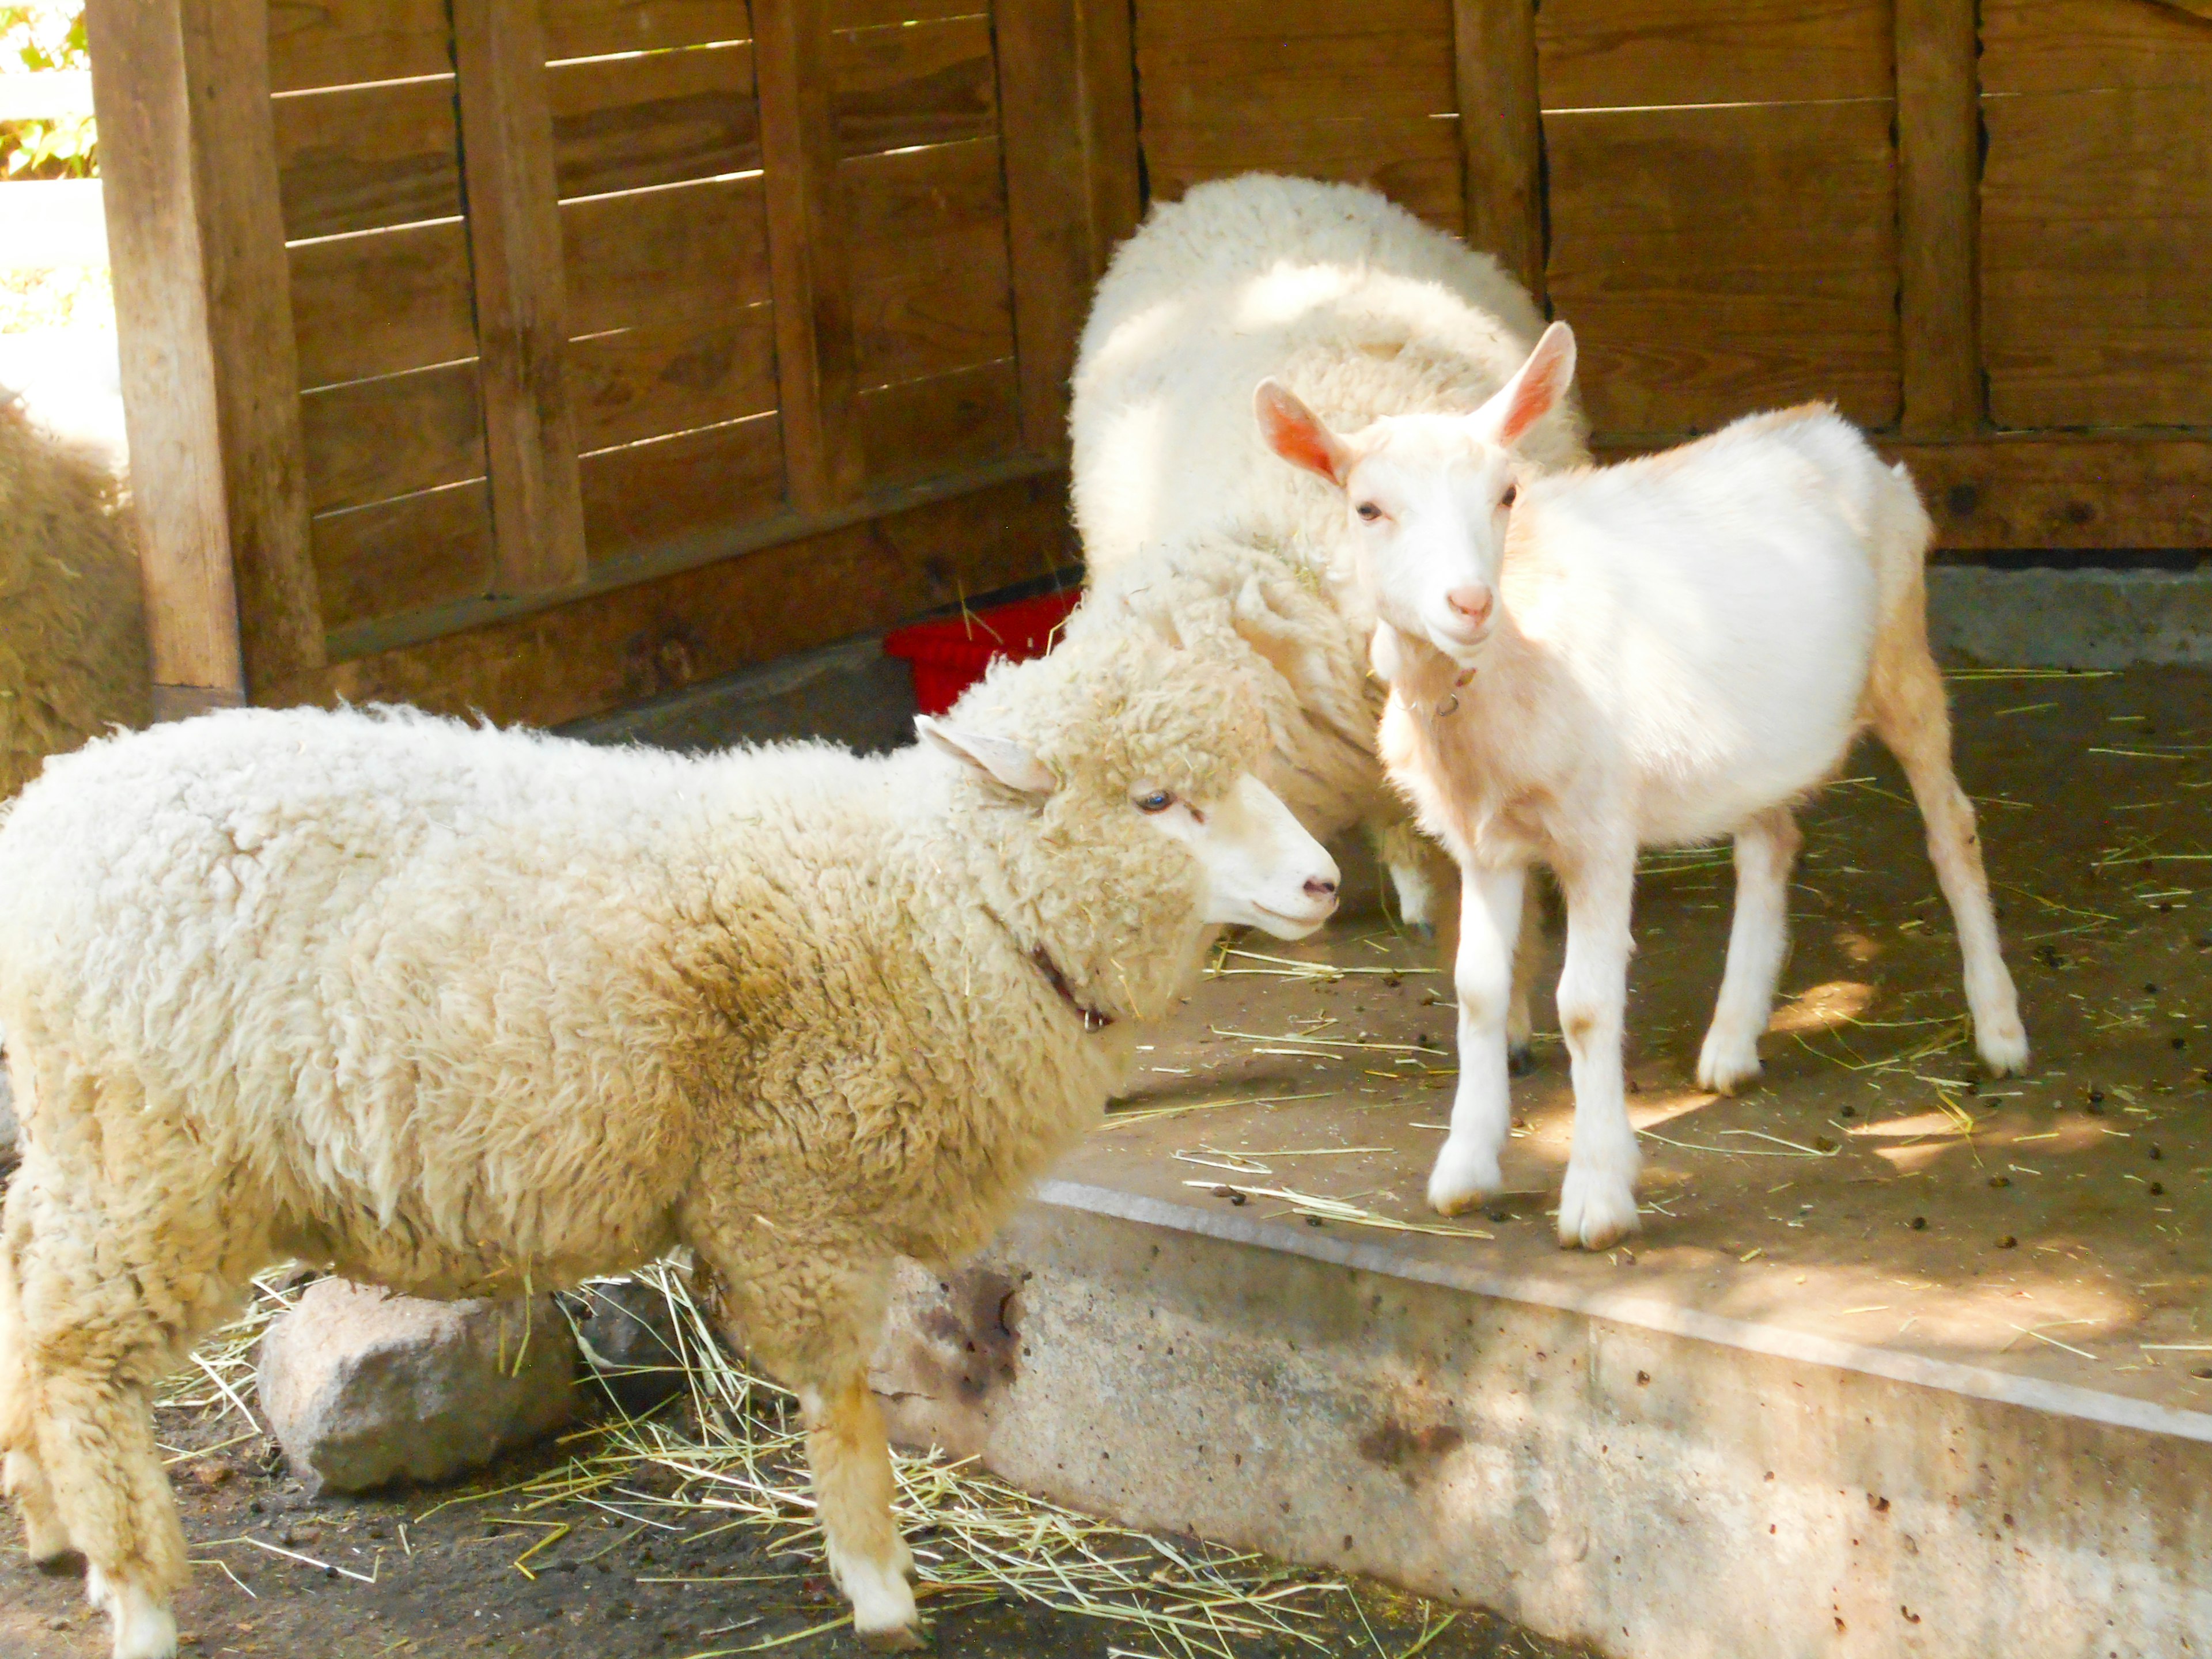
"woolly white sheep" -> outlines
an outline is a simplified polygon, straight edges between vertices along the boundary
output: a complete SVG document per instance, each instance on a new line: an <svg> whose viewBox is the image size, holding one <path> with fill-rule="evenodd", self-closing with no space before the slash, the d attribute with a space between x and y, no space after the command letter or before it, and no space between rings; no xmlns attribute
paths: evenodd
<svg viewBox="0 0 2212 1659"><path fill-rule="evenodd" d="M1415 923L1431 922L1449 866L1406 823L1404 808L1384 787L1373 743L1382 695L1365 673L1371 612L1350 579L1351 540L1334 492L1277 466L1251 427L1250 389L1262 375L1278 376L1340 426L1413 409L1463 415L1480 406L1513 374L1543 325L1532 301L1496 264L1363 187L1254 174L1200 185L1152 216L1115 254L1085 328L1073 385L1073 501L1093 592L1087 624L1109 623L1127 595L1165 623L1191 609L1227 600L1264 659L1277 754L1262 776L1323 839L1363 823L1390 867L1403 915ZM1578 417L1563 404L1527 440L1528 458L1558 465L1584 461Z"/></svg>
<svg viewBox="0 0 2212 1659"><path fill-rule="evenodd" d="M252 1272L289 1255L410 1293L457 1297L561 1285L688 1244L716 1281L731 1333L800 1395L830 1568L872 1642L909 1646L917 1624L881 1423L865 1379L896 1254L943 1264L983 1243L1042 1167L1095 1120L1132 1059L1134 1022L1164 1013L1198 964L1209 923L1245 923L1301 938L1334 907L1335 866L1249 772L1264 730L1239 676L1190 652L1131 658L1075 647L992 675L916 748L871 760L806 744L691 758L465 726L401 712L232 712L101 743L51 764L0 827L0 998L27 1136L0 1249L0 1447L34 1556L84 1553L89 1596L112 1616L116 1659L160 1659L175 1646L167 1599L185 1572L184 1543L152 1438L145 1388L235 1308Z"/></svg>
<svg viewBox="0 0 2212 1659"><path fill-rule="evenodd" d="M1549 865L1565 890L1569 932L1558 1008L1571 1062L1577 1121L1558 1223L1561 1243L1599 1249L1635 1229L1638 1149L1626 1111L1620 1051L1634 870L1639 848L1735 838L1736 906L1723 983L1696 1073L1703 1086L1728 1092L1753 1076L1785 946L1789 873L1800 842L1791 805L1832 775L1869 727L1899 759L1927 823L1929 854L1956 923L1978 1051L1994 1074L2023 1068L2028 1048L1993 918L1972 807L1954 775L1945 691L1925 641L1924 558L1934 532L1911 481L1825 404L1753 416L1680 449L1611 467L1547 474L1522 465L1518 446L1563 394L1573 372L1573 337L1560 323L1489 404L1464 419L1413 413L1340 437L1279 385L1259 388L1259 422L1284 458L1330 482L1358 544L1354 568L1379 614L1373 660L1393 687L1380 741L1391 775L1462 866L1463 905L1458 960L1460 1076L1449 1132L1430 1180L1431 1202L1449 1213L1497 1188L1509 1119L1504 1011L1528 865Z"/></svg>

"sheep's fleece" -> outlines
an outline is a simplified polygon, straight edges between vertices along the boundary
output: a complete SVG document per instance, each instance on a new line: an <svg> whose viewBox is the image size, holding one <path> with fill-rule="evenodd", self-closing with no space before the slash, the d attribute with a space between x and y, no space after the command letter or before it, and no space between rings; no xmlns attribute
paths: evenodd
<svg viewBox="0 0 2212 1659"><path fill-rule="evenodd" d="M104 741L54 762L0 823L0 999L27 1139L0 1252L0 1443L33 1536L56 1514L108 1585L140 1583L158 1604L185 1569L141 1391L237 1305L251 1272L289 1255L416 1294L512 1293L639 1263L682 1241L714 1274L734 1332L806 1399L859 1398L895 1254L941 1264L984 1243L1044 1165L1098 1115L1132 1056L1136 1020L1166 1012L1202 956L1199 863L1131 805L1147 788L1216 799L1259 757L1265 726L1239 676L1197 653L1066 648L1037 663L996 666L951 717L962 727L1020 741L1060 782L1048 797L1018 793L926 745L867 760L809 744L690 757L469 726L404 712L237 711ZM1092 1035L1032 953L1055 963L1077 999L1118 1022Z"/></svg>

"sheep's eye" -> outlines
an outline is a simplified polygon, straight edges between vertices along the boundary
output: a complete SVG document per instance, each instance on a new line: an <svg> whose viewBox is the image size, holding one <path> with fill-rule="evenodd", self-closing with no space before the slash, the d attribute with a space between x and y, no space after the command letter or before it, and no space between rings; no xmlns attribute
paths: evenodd
<svg viewBox="0 0 2212 1659"><path fill-rule="evenodd" d="M1509 483L1504 491L1499 500L1500 508L1511 507L1516 498L1517 489L1516 485Z"/></svg>
<svg viewBox="0 0 2212 1659"><path fill-rule="evenodd" d="M1358 517L1364 521L1373 522L1378 520L1382 516L1381 509L1375 502L1360 502L1355 508Z"/></svg>
<svg viewBox="0 0 2212 1659"><path fill-rule="evenodd" d="M1138 799L1135 803L1139 810L1148 814L1156 814L1165 811L1175 804L1176 797L1170 792L1163 790L1155 792Z"/></svg>

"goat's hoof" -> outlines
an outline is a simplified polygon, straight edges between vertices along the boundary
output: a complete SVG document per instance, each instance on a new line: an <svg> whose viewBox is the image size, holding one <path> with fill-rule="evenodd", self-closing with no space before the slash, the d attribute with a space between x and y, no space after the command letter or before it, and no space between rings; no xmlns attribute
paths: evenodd
<svg viewBox="0 0 2212 1659"><path fill-rule="evenodd" d="M1507 1067L1509 1075L1516 1078L1528 1075L1535 1069L1535 1058L1532 1042L1528 1040L1509 1045L1507 1054Z"/></svg>
<svg viewBox="0 0 2212 1659"><path fill-rule="evenodd" d="M1455 1215L1474 1207L1504 1184L1496 1152L1459 1150L1449 1139L1440 1151L1428 1183L1427 1194L1431 1207L1446 1216Z"/></svg>
<svg viewBox="0 0 2212 1659"><path fill-rule="evenodd" d="M1571 1161L1562 1191L1557 1237L1562 1249L1603 1249L1637 1231L1641 1224L1632 1179L1611 1171L1595 1171L1579 1167Z"/></svg>
<svg viewBox="0 0 2212 1659"><path fill-rule="evenodd" d="M2008 1025L1984 1030L1976 1025L1977 1048L1986 1069L1994 1079L2021 1074L2027 1070L2030 1051L2024 1030L2016 1019Z"/></svg>
<svg viewBox="0 0 2212 1659"><path fill-rule="evenodd" d="M1758 1079L1763 1068L1758 1054L1755 1035L1738 1041L1717 1031L1710 1031L1702 1047L1694 1078L1700 1088L1725 1096L1733 1096L1742 1086Z"/></svg>

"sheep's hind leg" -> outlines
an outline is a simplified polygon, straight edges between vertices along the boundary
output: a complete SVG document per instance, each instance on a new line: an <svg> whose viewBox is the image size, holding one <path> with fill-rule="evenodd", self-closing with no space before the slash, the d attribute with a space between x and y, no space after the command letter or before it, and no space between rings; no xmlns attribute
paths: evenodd
<svg viewBox="0 0 2212 1659"><path fill-rule="evenodd" d="M1369 823L1368 833L1390 880L1401 921L1426 936L1433 936L1445 915L1456 882L1457 870L1447 852L1404 818Z"/></svg>
<svg viewBox="0 0 2212 1659"><path fill-rule="evenodd" d="M1737 831L1734 846L1737 883L1733 922L1723 983L1711 1024L1703 1044L1696 1074L1699 1086L1729 1095L1761 1073L1757 1043L1770 1021L1774 992L1786 956L1789 882L1802 837L1788 807L1775 807L1752 818Z"/></svg>
<svg viewBox="0 0 2212 1659"><path fill-rule="evenodd" d="M1502 1185L1499 1158L1510 1127L1509 1025L1515 946L1521 923L1526 871L1518 867L1501 870L1473 869L1463 872L1460 937L1455 967L1458 1006L1458 1078L1449 1133L1429 1178L1428 1196L1431 1206L1445 1214L1457 1213Z"/></svg>
<svg viewBox="0 0 2212 1659"><path fill-rule="evenodd" d="M2028 1059L2028 1042L2019 1014L2016 990L2004 961L1990 896L1972 805L1956 780L1953 766L1950 727L1941 678L1922 638L1917 635L1884 644L1870 698L1875 732L1905 769L1926 825L1929 852L1954 920L1964 961L1965 988L1981 1060L1994 1076L2023 1072Z"/></svg>
<svg viewBox="0 0 2212 1659"><path fill-rule="evenodd" d="M1639 1221L1634 1188L1642 1158L1626 1113L1622 1061L1626 970L1632 947L1631 930L1635 854L1633 845L1597 852L1560 872L1567 904L1567 946L1559 994L1559 1018L1571 1060L1575 1102L1573 1146L1561 1194L1558 1235L1563 1248L1602 1249L1637 1230Z"/></svg>
<svg viewBox="0 0 2212 1659"><path fill-rule="evenodd" d="M35 1417L32 1407L27 1352L12 1263L17 1250L0 1247L0 1491L14 1499L22 1520L27 1554L44 1571L57 1573L82 1571L82 1557L76 1549L56 1502L50 1480L36 1451ZM21 1233L28 1223L23 1220L10 1232ZM30 1200L19 1200L27 1213Z"/></svg>

